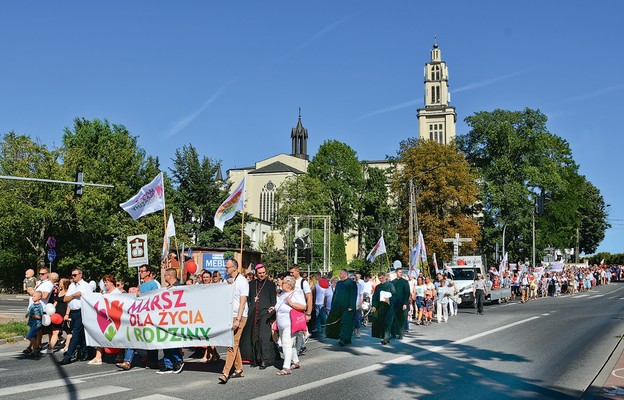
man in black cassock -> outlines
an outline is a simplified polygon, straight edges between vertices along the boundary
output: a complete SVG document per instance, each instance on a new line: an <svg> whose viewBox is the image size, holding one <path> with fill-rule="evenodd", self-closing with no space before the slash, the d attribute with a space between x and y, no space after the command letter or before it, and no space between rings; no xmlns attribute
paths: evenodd
<svg viewBox="0 0 624 400"><path fill-rule="evenodd" d="M349 279L347 270L340 270L340 281L337 282L332 302L330 314L327 320L326 331L326 338L339 339L338 343L342 346L351 343L353 331L358 290L356 283Z"/></svg>
<svg viewBox="0 0 624 400"><path fill-rule="evenodd" d="M394 317L394 311L392 305L391 306L392 299L395 295L395 289L393 283L388 281L385 273L380 273L379 278L380 284L376 286L372 299L371 307L372 323L371 336L382 339L381 344L384 345L388 344L392 336L391 334L391 330ZM380 299L382 291L390 293L391 297L383 300Z"/></svg>
<svg viewBox="0 0 624 400"><path fill-rule="evenodd" d="M393 295L391 303L394 311L394 316L391 334L399 339L402 339L405 333L405 327L409 309L410 290L408 281L402 277L402 268L396 268L396 278L392 282L395 289L395 295Z"/></svg>
<svg viewBox="0 0 624 400"><path fill-rule="evenodd" d="M277 297L275 284L271 280L267 278L266 268L261 264L257 264L255 268L256 275L256 279L249 283L249 295L247 299L248 305L248 319L243 331L240 343L241 354L242 358L251 360L251 367L259 366L260 369L264 369L273 364L276 358L275 345L272 339L271 324L269 321L269 314L268 309L275 306Z"/></svg>

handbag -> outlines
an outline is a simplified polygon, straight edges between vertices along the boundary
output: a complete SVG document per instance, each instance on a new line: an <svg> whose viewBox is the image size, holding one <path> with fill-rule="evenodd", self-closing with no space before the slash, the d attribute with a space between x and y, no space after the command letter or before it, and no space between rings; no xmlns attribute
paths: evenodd
<svg viewBox="0 0 624 400"><path fill-rule="evenodd" d="M291 334L294 334L298 332L307 330L307 323L304 311L300 311L296 310L292 307L290 311L291 329Z"/></svg>

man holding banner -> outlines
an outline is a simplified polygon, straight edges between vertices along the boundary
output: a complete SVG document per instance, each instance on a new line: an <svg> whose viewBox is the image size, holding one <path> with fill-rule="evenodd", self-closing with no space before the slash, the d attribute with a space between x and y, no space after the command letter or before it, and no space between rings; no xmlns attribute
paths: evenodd
<svg viewBox="0 0 624 400"><path fill-rule="evenodd" d="M227 282L234 286L233 309L233 318L232 329L234 333L233 347L228 347L225 365L221 375L219 377L219 383L226 384L230 378L239 378L243 377L243 367L239 344L242 333L247 320L248 311L247 298L249 295L249 284L247 280L239 271L239 266L237 261L233 259L229 259L226 263L226 272L230 277ZM234 368L233 372L230 371Z"/></svg>

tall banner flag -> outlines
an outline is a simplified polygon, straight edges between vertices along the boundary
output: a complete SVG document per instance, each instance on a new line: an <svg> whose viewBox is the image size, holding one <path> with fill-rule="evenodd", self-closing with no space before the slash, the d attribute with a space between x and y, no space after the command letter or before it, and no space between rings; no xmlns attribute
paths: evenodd
<svg viewBox="0 0 624 400"><path fill-rule="evenodd" d="M214 218L215 226L222 231L225 223L234 216L237 211L243 211L245 195L245 185L246 177L245 177L231 195L220 205L215 214Z"/></svg>
<svg viewBox="0 0 624 400"><path fill-rule="evenodd" d="M422 231L419 230L418 243L418 244L420 247L421 254L421 258L423 262L423 264L427 261L427 257L426 248L423 235L422 236Z"/></svg>
<svg viewBox="0 0 624 400"><path fill-rule="evenodd" d="M438 269L438 265L436 255L436 253L433 253L433 261L436 272L436 274L441 272L442 271Z"/></svg>
<svg viewBox="0 0 624 400"><path fill-rule="evenodd" d="M373 261L374 263L375 258L380 255L386 253L386 249L384 240L383 236L382 236L367 256L366 259L372 263Z"/></svg>
<svg viewBox="0 0 624 400"><path fill-rule="evenodd" d="M169 219L167 225L167 235L168 239L170 237L176 236L175 224L174 223L173 216L174 215L170 214Z"/></svg>
<svg viewBox="0 0 624 400"><path fill-rule="evenodd" d="M165 202L163 178L162 172L148 184L142 187L137 194L124 203L120 203L120 207L130 215L135 220L136 220L145 215L161 210L165 208Z"/></svg>
<svg viewBox="0 0 624 400"><path fill-rule="evenodd" d="M417 243L415 247L410 251L410 269L416 268L420 263L420 256L421 252L420 247L420 243Z"/></svg>
<svg viewBox="0 0 624 400"><path fill-rule="evenodd" d="M508 253L507 251L504 255L500 265L500 271L501 273L507 269L508 261Z"/></svg>

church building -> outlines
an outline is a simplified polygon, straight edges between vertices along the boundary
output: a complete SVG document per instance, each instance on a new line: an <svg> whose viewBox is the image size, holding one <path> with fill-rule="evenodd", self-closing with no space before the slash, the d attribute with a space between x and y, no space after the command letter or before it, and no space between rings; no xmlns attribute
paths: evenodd
<svg viewBox="0 0 624 400"><path fill-rule="evenodd" d="M228 179L235 189L245 176L247 177L245 211L261 221L259 222L245 222L245 232L251 239L253 248L258 250L258 244L266 239L267 235L272 234L277 248L283 248L284 240L280 231L274 229L278 205L276 200L277 190L288 178L307 173L310 157L308 153L308 130L302 125L301 109L296 126L291 131L291 154L279 154L257 162L252 166L227 170ZM417 109L419 138L426 140L434 140L439 143L449 144L456 139L456 116L455 108L449 105L450 99L448 80L448 69L441 57L441 52L436 42L431 51L431 60L425 64L424 75L424 108ZM352 260L357 252L357 241L352 238L346 242L346 253L348 261ZM391 166L387 160L377 160L375 161L362 161L370 166L386 170Z"/></svg>
<svg viewBox="0 0 624 400"><path fill-rule="evenodd" d="M442 61L441 52L437 44L438 43L434 43L431 53L431 61L425 64L424 73L424 108L417 109L419 138L426 140L434 140L439 143L444 144L449 144L456 139L456 124L457 116L455 111L455 107L449 105L451 98L448 82L449 76L446 62Z"/></svg>

